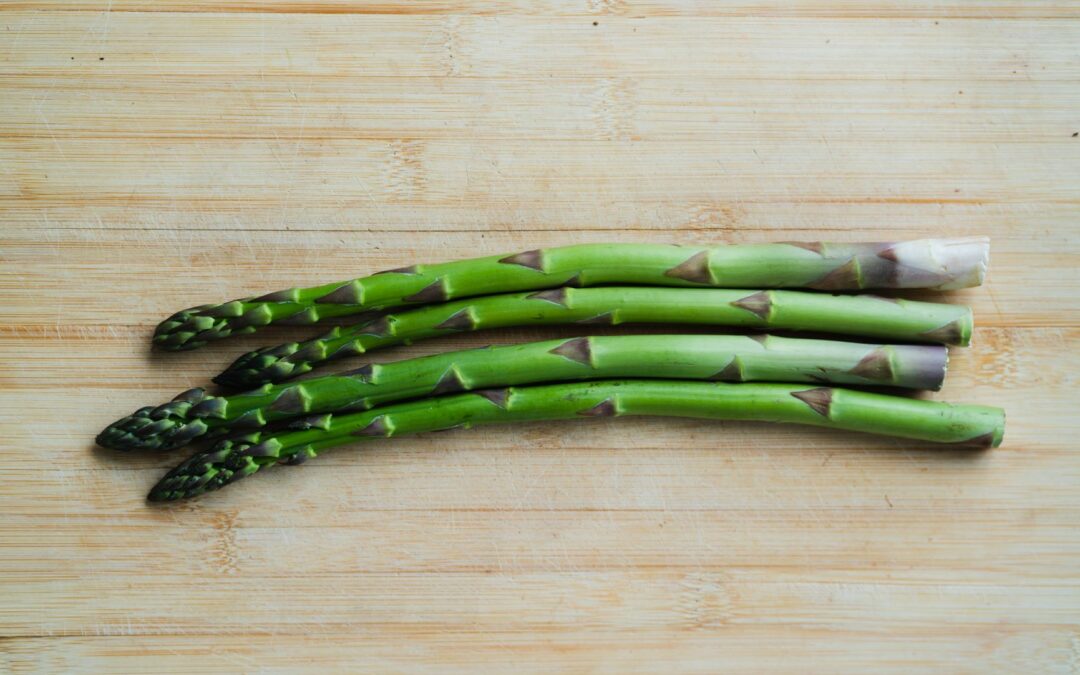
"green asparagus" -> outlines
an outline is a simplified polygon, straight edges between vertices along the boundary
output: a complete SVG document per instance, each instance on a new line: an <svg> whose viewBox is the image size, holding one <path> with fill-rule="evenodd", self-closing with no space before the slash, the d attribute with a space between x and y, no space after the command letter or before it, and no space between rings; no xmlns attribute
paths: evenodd
<svg viewBox="0 0 1080 675"><path fill-rule="evenodd" d="M220 488L276 463L297 465L333 447L356 441L485 424L590 417L653 415L728 420L746 420L797 423L979 448L999 446L1004 432L1004 413L1001 409L971 405L957 405L832 388L815 388L786 384L727 384L664 380L625 381L600 381L492 390L407 402L353 414L312 416L295 421L294 430L254 433L221 442L208 451L196 455L167 474L149 493L150 501L171 501L192 497Z"/></svg>
<svg viewBox="0 0 1080 675"><path fill-rule="evenodd" d="M320 338L259 349L242 356L213 380L220 385L241 388L288 380L338 358L359 355L374 349L456 332L515 326L562 324L683 323L828 332L882 338L900 342L924 342L967 345L973 328L970 308L957 305L908 301L867 295L857 296L784 291L762 291L644 287L607 287L576 289L566 287L536 292L479 297L424 307L386 316L352 327L335 327Z"/></svg>
<svg viewBox="0 0 1080 675"><path fill-rule="evenodd" d="M380 365L370 364L346 373L298 382L264 386L249 392L226 397L209 396L195 389L157 408L145 407L111 425L96 439L101 446L125 450L163 450L175 448L209 432L252 430L275 421L308 414L363 410L392 401L484 388L550 381L593 379L604 377L649 377L739 381L814 382L884 385L921 389L937 389L943 381L947 359L946 347L925 345L894 346L780 338L774 336L646 335L587 337L452 352Z"/></svg>
<svg viewBox="0 0 1080 675"><path fill-rule="evenodd" d="M271 323L308 325L323 319L412 304L425 304L479 295L569 286L617 284L759 288L804 287L821 290L855 290L875 288L911 288L956 289L980 284L985 272L988 244L985 238L924 240L895 243L789 243L727 246L710 248L638 244L591 244L528 251L508 256L496 256L432 265L415 265L345 282L307 288L296 288L219 304L199 306L176 313L157 326L153 343L167 350L193 349L210 341L252 332Z"/></svg>

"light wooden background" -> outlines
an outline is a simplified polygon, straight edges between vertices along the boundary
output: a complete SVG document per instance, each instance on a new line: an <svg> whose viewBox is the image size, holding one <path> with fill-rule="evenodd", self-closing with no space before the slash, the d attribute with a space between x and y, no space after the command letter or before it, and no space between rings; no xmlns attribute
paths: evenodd
<svg viewBox="0 0 1080 675"><path fill-rule="evenodd" d="M5 672L699 672L1080 672L1080 299L1080 2L1065 0L781 0L247 1L26 0L0 2L0 667ZM790 239L891 239L937 234L993 236L989 285L948 298L975 306L979 324L973 349L956 351L943 399L1004 406L1010 419L1004 447L982 454L932 450L912 443L794 428L663 420L540 424L404 439L271 472L194 503L155 509L142 501L147 488L182 456L127 457L94 452L91 438L107 421L205 380L240 351L296 333L269 332L184 355L151 355L146 345L155 321L180 307L408 264L579 242L622 240L713 244ZM382 359L574 332L510 330L387 351Z"/></svg>

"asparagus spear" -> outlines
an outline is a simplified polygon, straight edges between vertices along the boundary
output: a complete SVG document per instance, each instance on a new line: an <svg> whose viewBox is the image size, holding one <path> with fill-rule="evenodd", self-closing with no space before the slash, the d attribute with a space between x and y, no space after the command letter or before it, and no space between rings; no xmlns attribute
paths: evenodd
<svg viewBox="0 0 1080 675"><path fill-rule="evenodd" d="M985 238L908 241L897 243L790 243L728 246L711 248L634 244L591 244L528 251L508 256L497 256L431 265L415 265L345 282L307 288L295 288L219 304L199 306L176 313L157 327L153 343L167 350L193 349L213 340L252 332L270 323L312 324L322 319L411 304L423 304L479 295L557 287L624 283L645 285L761 288L804 287L822 290L854 290L874 288L910 288L953 289L980 285L986 268L988 243Z"/></svg>
<svg viewBox="0 0 1080 675"><path fill-rule="evenodd" d="M227 397L208 396L202 390L192 390L157 408L145 407L109 426L96 440L101 446L124 450L165 450L179 447L211 431L253 430L275 421L309 414L363 410L392 401L492 387L551 381L594 379L604 377L644 377L739 381L821 382L885 385L932 390L942 385L947 359L946 347L925 345L887 346L816 340L778 338L774 336L644 335L587 337L451 352L380 365L368 365L346 373L279 385L266 385L256 390Z"/></svg>
<svg viewBox="0 0 1080 675"><path fill-rule="evenodd" d="M325 335L308 341L268 347L244 354L213 380L218 384L238 388L285 381L337 358L356 355L387 346L456 332L513 326L562 324L683 323L778 329L824 331L905 341L967 345L972 329L971 309L956 305L887 299L874 296L847 296L789 291L762 291L644 287L607 287L576 289L566 287L544 291L481 297L423 307L386 316L352 327L335 327Z"/></svg>
<svg viewBox="0 0 1080 675"><path fill-rule="evenodd" d="M207 452L197 454L168 473L148 494L151 501L180 500L216 490L274 464L299 464L331 448L352 442L483 424L590 417L652 415L729 420L746 420L797 423L980 448L999 446L1004 432L1004 413L1001 409L971 405L957 405L839 389L783 384L726 384L668 380L598 381L530 387L497 389L401 403L353 414L315 416L298 420L294 430L254 433L220 442Z"/></svg>

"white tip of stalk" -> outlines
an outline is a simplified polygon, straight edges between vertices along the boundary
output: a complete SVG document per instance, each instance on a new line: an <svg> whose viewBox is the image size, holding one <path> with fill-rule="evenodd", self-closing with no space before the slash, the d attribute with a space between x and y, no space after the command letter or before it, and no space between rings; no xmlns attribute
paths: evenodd
<svg viewBox="0 0 1080 675"><path fill-rule="evenodd" d="M951 280L937 287L940 290L952 290L980 286L984 281L988 266L990 241L988 237L974 237L970 238L932 240L931 253Z"/></svg>
<svg viewBox="0 0 1080 675"><path fill-rule="evenodd" d="M899 287L924 287L936 290L953 290L979 286L983 283L989 262L989 237L971 237L969 238L931 239L899 243L892 248L894 258L900 269ZM926 284L927 274L935 275L940 280L935 284Z"/></svg>

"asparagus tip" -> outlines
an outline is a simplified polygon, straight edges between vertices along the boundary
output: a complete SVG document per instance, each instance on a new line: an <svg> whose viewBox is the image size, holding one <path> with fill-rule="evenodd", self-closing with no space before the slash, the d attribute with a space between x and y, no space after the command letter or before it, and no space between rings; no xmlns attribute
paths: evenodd
<svg viewBox="0 0 1080 675"><path fill-rule="evenodd" d="M256 450L255 454L276 459L274 453L260 454L258 433L249 436L222 441L206 452L196 454L166 474L148 493L147 500L151 502L167 502L190 498L218 489L255 473L264 465L248 452Z"/></svg>
<svg viewBox="0 0 1080 675"><path fill-rule="evenodd" d="M209 429L202 419L191 420L184 417L181 411L188 404L175 402L154 408L144 408L111 424L97 435L95 442L103 448L124 451L164 451L179 447L204 434Z"/></svg>

